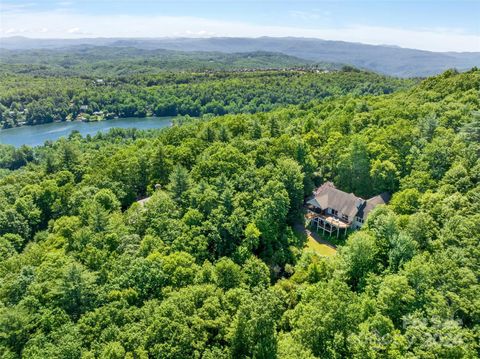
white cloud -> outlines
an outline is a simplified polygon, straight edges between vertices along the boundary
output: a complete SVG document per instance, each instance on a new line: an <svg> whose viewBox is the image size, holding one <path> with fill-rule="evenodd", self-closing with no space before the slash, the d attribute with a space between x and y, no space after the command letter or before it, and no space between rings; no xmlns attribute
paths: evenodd
<svg viewBox="0 0 480 359"><path fill-rule="evenodd" d="M116 37L170 37L179 36L194 37L217 36L247 37L270 36L293 36L357 42L372 44L387 44L436 51L480 51L480 34L467 34L458 29L409 29L388 27L368 26L360 24L336 28L332 27L306 28L296 27L259 25L241 22L213 20L201 18L181 16L93 15L79 14L64 10L59 10L48 12L33 12L25 10L18 12L13 12L1 15L2 28L7 30L0 30L0 36L10 36L16 33L8 32L21 26L25 28L22 35L31 37L42 38ZM48 32L42 32L37 29L48 28Z"/></svg>
<svg viewBox="0 0 480 359"><path fill-rule="evenodd" d="M312 20L317 20L321 18L320 14L318 12L314 11L315 12L297 11L290 11L290 16L298 19L307 21Z"/></svg>
<svg viewBox="0 0 480 359"><path fill-rule="evenodd" d="M35 5L36 4L32 2L30 3L26 3L20 4L2 1L0 1L0 7L1 11L5 13L8 12L20 12L25 10L26 9Z"/></svg>
<svg viewBox="0 0 480 359"><path fill-rule="evenodd" d="M331 11L315 8L317 9L312 9L309 11L298 10L294 10L289 12L290 17L294 19L310 22L322 20L323 21L333 21L332 17L333 13Z"/></svg>
<svg viewBox="0 0 480 359"><path fill-rule="evenodd" d="M81 33L80 28L76 27L75 28L71 28L67 30L67 33L72 34L79 34Z"/></svg>
<svg viewBox="0 0 480 359"><path fill-rule="evenodd" d="M82 37L94 35L95 34L89 33L91 32L84 31L78 27L74 27L67 30L66 33L70 35L76 35L80 36L81 35Z"/></svg>
<svg viewBox="0 0 480 359"><path fill-rule="evenodd" d="M181 37L185 36L186 37L213 37L218 35L214 32L212 32L205 30L195 31L187 30L182 33L183 32L177 32L173 34L174 36Z"/></svg>

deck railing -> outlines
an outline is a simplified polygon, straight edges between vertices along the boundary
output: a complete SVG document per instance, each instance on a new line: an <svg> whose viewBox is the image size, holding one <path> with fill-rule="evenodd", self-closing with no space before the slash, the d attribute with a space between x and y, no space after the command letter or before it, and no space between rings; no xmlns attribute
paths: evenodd
<svg viewBox="0 0 480 359"><path fill-rule="evenodd" d="M338 236L341 229L347 231L351 224L337 217L330 215L326 215L309 211L308 211L306 215L306 219L314 225L317 229L321 229L331 234L336 231Z"/></svg>

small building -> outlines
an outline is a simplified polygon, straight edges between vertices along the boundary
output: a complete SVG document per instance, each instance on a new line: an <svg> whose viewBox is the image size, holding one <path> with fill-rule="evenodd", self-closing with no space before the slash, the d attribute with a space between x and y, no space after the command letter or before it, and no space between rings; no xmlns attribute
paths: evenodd
<svg viewBox="0 0 480 359"><path fill-rule="evenodd" d="M147 202L151 199L151 197L147 197L142 199L141 199L137 201L136 202L142 207L144 207Z"/></svg>
<svg viewBox="0 0 480 359"><path fill-rule="evenodd" d="M342 191L336 188L332 182L326 182L314 191L313 195L307 202L307 206L308 210L307 217L317 229L321 229L330 234L337 232L337 237L341 230L347 231L349 228L354 229L358 229L362 227L368 215L376 206L388 203L391 197L389 193L383 193L366 200L353 194Z"/></svg>
<svg viewBox="0 0 480 359"><path fill-rule="evenodd" d="M145 207L146 203L151 200L152 197L150 196L146 197L145 197L136 201L141 207ZM157 183L157 184L154 185L155 191L157 191L161 189L161 185Z"/></svg>

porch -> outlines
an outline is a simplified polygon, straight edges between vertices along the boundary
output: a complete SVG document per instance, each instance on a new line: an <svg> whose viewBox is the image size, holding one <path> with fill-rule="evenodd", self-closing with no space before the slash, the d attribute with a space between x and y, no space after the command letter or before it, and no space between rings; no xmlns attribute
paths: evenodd
<svg viewBox="0 0 480 359"><path fill-rule="evenodd" d="M317 231L322 230L325 235L326 231L329 235L336 234L337 238L339 237L340 231L344 231L345 236L347 231L351 224L336 217L328 214L316 213L312 211L308 211L306 215L306 219L307 225L310 224L315 227L316 227Z"/></svg>

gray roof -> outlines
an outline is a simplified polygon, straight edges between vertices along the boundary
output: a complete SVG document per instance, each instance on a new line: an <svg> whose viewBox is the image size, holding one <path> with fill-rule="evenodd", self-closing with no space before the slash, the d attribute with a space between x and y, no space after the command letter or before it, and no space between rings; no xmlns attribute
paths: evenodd
<svg viewBox="0 0 480 359"><path fill-rule="evenodd" d="M378 195L367 200L365 206L361 208L359 212L357 214L358 217L365 219L368 215L376 206L388 203L391 197L390 193L385 192L383 193Z"/></svg>
<svg viewBox="0 0 480 359"><path fill-rule="evenodd" d="M141 199L137 201L138 204L143 207L151 198L152 197L147 197L142 199Z"/></svg>
<svg viewBox="0 0 480 359"><path fill-rule="evenodd" d="M330 208L336 210L340 213L348 215L351 221L356 216L365 219L369 212L378 205L388 203L390 196L388 193L383 193L368 200L363 199L354 195L353 193L349 193L339 190L330 182L326 182L315 191L313 198L307 201L307 203L323 210Z"/></svg>
<svg viewBox="0 0 480 359"><path fill-rule="evenodd" d="M361 207L365 201L351 193L347 193L340 190L336 189L332 183L327 182L316 190L314 196L308 203L320 208L323 209L331 208L349 216L350 220L354 217L358 211L360 205Z"/></svg>
<svg viewBox="0 0 480 359"><path fill-rule="evenodd" d="M307 203L319 208L321 207L320 205L315 198L314 196L312 199L311 197L311 199L307 201Z"/></svg>

